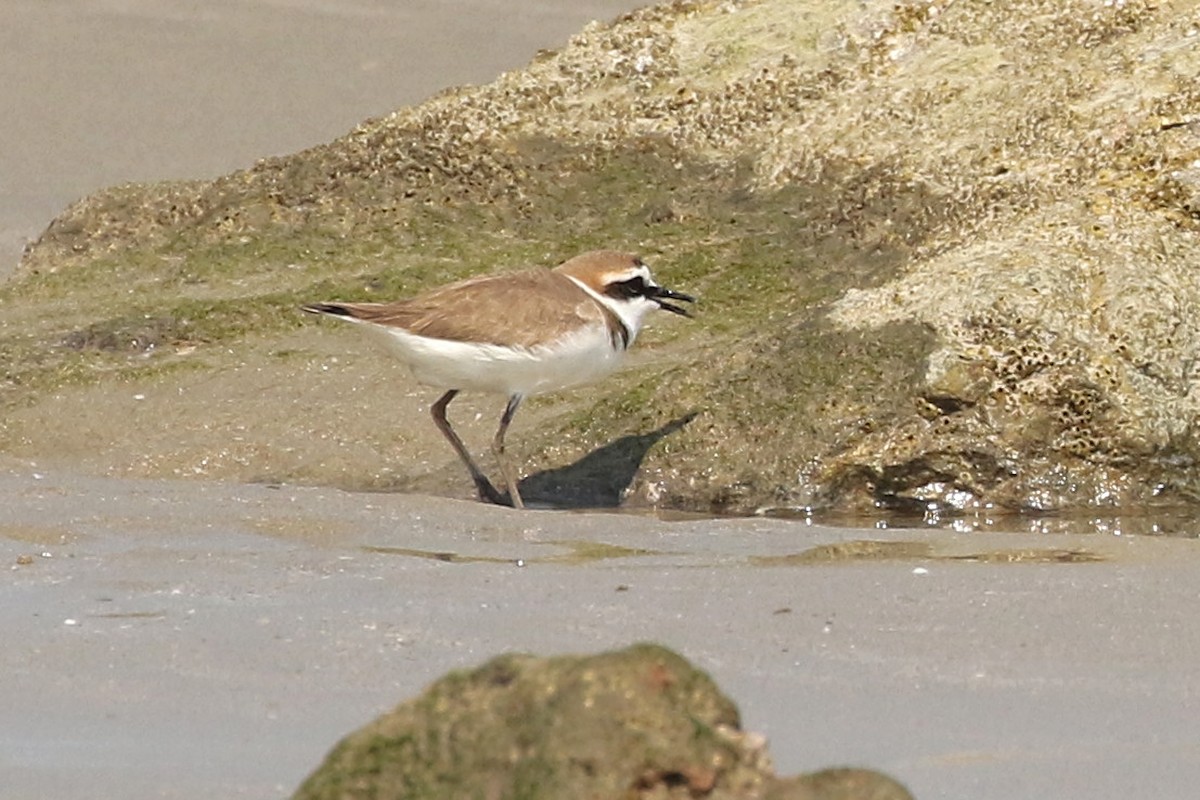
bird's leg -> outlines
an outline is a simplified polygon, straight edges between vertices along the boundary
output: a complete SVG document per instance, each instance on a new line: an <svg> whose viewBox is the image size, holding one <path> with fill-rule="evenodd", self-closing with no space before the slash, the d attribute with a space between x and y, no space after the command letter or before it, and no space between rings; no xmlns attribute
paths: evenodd
<svg viewBox="0 0 1200 800"><path fill-rule="evenodd" d="M518 482L505 453L505 435L514 415L522 400L522 395L515 394L510 397L494 438L492 448L507 486L512 503L514 508L524 508L524 504L518 489Z"/></svg>
<svg viewBox="0 0 1200 800"><path fill-rule="evenodd" d="M502 498L499 493L474 462L463 442L452 428L446 417L446 410L448 405L458 393L458 390L449 390L431 407L431 412L436 425L452 446L468 469L477 489L480 501L502 504Z"/></svg>

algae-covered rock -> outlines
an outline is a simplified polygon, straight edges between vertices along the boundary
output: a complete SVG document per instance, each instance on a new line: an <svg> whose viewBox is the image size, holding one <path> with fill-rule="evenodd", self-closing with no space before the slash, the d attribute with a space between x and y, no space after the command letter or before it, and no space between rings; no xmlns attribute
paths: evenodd
<svg viewBox="0 0 1200 800"><path fill-rule="evenodd" d="M707 798L797 800L904 800L910 796L898 783L868 770L838 769L783 780L774 777L762 737L740 731L737 710L708 677L672 651L653 645L636 645L627 649L583 657L538 658L522 655L503 655L476 669L445 676L418 696L343 739L294 795L299 800L366 798L526 799L591 798Z"/></svg>
<svg viewBox="0 0 1200 800"><path fill-rule="evenodd" d="M562 487L561 496L618 498L707 511L914 509L925 514L1125 508L1200 499L1200 277L1200 1L924 0L897 3L814 0L702 0L661 4L582 31L564 47L487 86L457 89L363 125L339 140L211 181L114 188L66 209L27 254L20 276L0 291L1 449L23 456L82 458L89 469L468 493L447 450L416 438L425 415L394 410L399 376L356 371L354 335L304 324L295 306L310 300L390 298L476 272L558 262L595 246L641 251L665 283L700 296L696 322L667 321L644 335L642 362L600 387L535 404L520 440L532 472L579 475L567 468L619 438L671 431L635 461L625 486ZM142 395L137 444L95 410L135 393Z"/></svg>

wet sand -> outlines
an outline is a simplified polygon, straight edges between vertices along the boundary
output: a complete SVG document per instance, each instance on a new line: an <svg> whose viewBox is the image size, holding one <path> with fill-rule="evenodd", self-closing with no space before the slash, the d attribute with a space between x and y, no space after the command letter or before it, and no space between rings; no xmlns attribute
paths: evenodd
<svg viewBox="0 0 1200 800"><path fill-rule="evenodd" d="M708 671L741 706L745 727L768 734L781 772L853 763L886 770L923 798L1190 797L1200 779L1199 627L1194 620L1200 565L1195 541L1146 537L1029 535L835 529L771 520L664 521L640 517L497 509L448 499L258 485L94 478L24 460L0 460L0 622L0 664L0 799L122 797L282 797L290 792L339 738L453 668L474 665L502 651L587 652L649 639L671 646ZM0 272L63 204L102 185L124 181L211 175L334 137L362 119L461 81L482 81L561 41L591 16L607 16L636 3L416 3L316 0L241 2L16 0L5 7L0 37L0 93L13 113L0 116ZM867 539L900 545L832 561L795 557L820 546Z"/></svg>
<svg viewBox="0 0 1200 800"><path fill-rule="evenodd" d="M0 492L10 505L0 528L0 561L10 569L0 594L6 644L0 656L1 797L270 797L288 794L337 739L453 668L474 665L501 651L590 652L648 639L668 644L711 672L742 709L744 725L769 735L778 767L787 773L847 762L880 768L900 778L921 798L1137 797L1187 797L1200 773L1200 706L1194 690L1200 629L1194 622L1197 563L1193 540L833 529L775 520L662 521L644 517L507 510L456 500L287 487L81 478L9 462L0 475ZM900 545L875 557L809 561L795 556L818 547L864 539Z"/></svg>

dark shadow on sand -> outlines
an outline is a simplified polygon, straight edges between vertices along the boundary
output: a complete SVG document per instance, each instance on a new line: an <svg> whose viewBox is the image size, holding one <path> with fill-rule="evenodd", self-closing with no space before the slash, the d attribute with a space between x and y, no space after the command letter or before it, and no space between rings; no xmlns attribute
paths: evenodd
<svg viewBox="0 0 1200 800"><path fill-rule="evenodd" d="M520 492L526 503L563 509L582 508L614 508L620 505L625 491L633 482L649 449L662 439L681 429L695 418L698 412L692 412L668 423L649 433L625 436L597 449L570 465L543 471L529 476L520 481Z"/></svg>

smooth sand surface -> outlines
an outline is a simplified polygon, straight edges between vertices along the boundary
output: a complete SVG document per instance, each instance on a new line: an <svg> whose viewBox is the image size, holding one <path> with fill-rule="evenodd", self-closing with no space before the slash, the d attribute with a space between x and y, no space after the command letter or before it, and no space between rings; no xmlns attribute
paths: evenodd
<svg viewBox="0 0 1200 800"><path fill-rule="evenodd" d="M448 86L488 82L501 72L523 66L541 48L557 48L591 19L608 19L646 3L626 0L334 0L4 0L0 12L0 279L13 269L23 248L64 206L104 186L135 181L211 177L249 166L262 157L287 153L337 138L361 121L419 101Z"/></svg>
<svg viewBox="0 0 1200 800"><path fill-rule="evenodd" d="M767 520L665 522L641 517L510 511L443 499L282 487L87 478L11 459L0 464L0 605L0 798L267 798L288 795L339 737L416 692L449 669L474 665L502 651L585 652L651 639L670 645L711 673L740 705L746 727L766 733L782 772L853 763L887 770L923 798L1191 798L1200 784L1200 624L1195 621L1200 570L1195 541L1096 535L1075 537L831 529ZM100 186L123 181L212 175L334 137L360 121L454 83L484 80L559 42L593 16L609 16L636 3L288 1L8 0L0 14L0 263L6 265L64 204ZM902 557L818 564L769 561L827 543L868 538L930 545ZM1058 563L1072 549L1103 557L1094 563Z"/></svg>
<svg viewBox="0 0 1200 800"><path fill-rule="evenodd" d="M0 591L5 646L0 651L0 796L7 798L170 797L279 797L291 792L336 740L453 668L475 665L502 651L589 652L647 639L666 643L709 671L741 707L745 726L769 735L778 767L787 773L847 762L885 769L925 799L1192 797L1200 774L1200 703L1197 699L1196 542L1177 539L834 529L773 520L662 521L642 517L501 509L463 501L286 487L78 478L10 462L0 472L0 492L8 505L0 532L0 561L9 569ZM779 557L862 538L931 549L891 559L795 564ZM1058 563L1068 550L1104 559L1088 563Z"/></svg>

